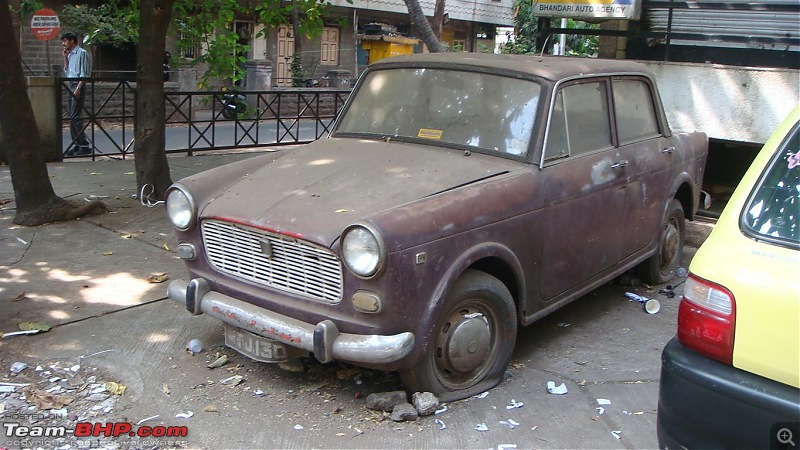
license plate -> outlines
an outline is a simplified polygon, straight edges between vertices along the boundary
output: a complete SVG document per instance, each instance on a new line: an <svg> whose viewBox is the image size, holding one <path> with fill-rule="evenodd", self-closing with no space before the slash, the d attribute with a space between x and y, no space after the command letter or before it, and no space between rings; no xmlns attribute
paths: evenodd
<svg viewBox="0 0 800 450"><path fill-rule="evenodd" d="M277 341L225 324L225 345L254 360L262 362L281 362L295 357L308 355L305 351L289 346Z"/></svg>

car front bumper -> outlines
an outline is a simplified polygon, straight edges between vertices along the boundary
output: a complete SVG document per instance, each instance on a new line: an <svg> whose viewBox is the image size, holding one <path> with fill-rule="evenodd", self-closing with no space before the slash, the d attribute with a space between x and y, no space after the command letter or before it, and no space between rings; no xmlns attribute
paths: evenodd
<svg viewBox="0 0 800 450"><path fill-rule="evenodd" d="M657 434L660 448L780 448L777 433L784 428L789 428L797 440L797 430L800 419L800 393L798 389L710 359L682 346L674 337L665 347L662 353L662 365L658 403Z"/></svg>
<svg viewBox="0 0 800 450"><path fill-rule="evenodd" d="M177 280L171 282L168 288L168 296L173 300L186 306L187 310L197 315L204 313L219 319L228 324L265 337L312 353L319 361L324 363L337 360L374 365L388 364L399 360L409 354L413 347L415 338L413 333L407 332L391 335L363 335L340 333L332 320L324 320L317 324L311 324L261 308L221 293L210 290L208 282L202 278L196 278L189 281Z"/></svg>

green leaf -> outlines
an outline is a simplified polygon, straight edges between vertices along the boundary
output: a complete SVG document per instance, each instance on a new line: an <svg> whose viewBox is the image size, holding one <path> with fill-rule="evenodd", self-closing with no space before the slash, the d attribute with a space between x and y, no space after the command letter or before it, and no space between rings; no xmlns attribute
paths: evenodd
<svg viewBox="0 0 800 450"><path fill-rule="evenodd" d="M20 322L17 327L22 331L32 331L34 330L44 332L49 331L52 327L46 324L33 322Z"/></svg>

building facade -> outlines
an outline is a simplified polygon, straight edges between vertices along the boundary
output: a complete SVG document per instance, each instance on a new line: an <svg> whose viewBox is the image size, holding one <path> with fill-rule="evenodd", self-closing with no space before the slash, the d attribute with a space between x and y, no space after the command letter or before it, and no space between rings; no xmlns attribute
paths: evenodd
<svg viewBox="0 0 800 450"><path fill-rule="evenodd" d="M417 31L411 20L403 0L353 0L351 4L344 0L333 0L327 10L324 29L320 35L312 38L302 37L301 52L294 52L295 42L290 23L273 29L248 18L239 18L231 25L239 35L241 43L249 47L244 56L256 66L267 66L272 70L272 86L290 86L292 82L291 62L296 53L301 59L305 75L309 79L335 82L345 79L354 80L367 65L380 55L387 56L400 53L424 52L424 46L417 37ZM441 39L452 49L464 51L494 51L495 29L499 26L508 26L513 24L513 0L448 0L445 9L445 23ZM31 31L30 20L23 18L20 23L20 45L26 75L37 76L59 74L62 63L61 46L58 39L47 42L36 39ZM125 47L98 44L86 49L92 52L94 76L134 79L137 47L133 45ZM167 50L176 58L191 60L204 50L202 45L182 51L178 50L175 33L170 33L167 39ZM96 1L65 2L59 1L44 1L42 6L61 13L64 3L98 5ZM420 2L426 15L432 18L435 1L424 0Z"/></svg>

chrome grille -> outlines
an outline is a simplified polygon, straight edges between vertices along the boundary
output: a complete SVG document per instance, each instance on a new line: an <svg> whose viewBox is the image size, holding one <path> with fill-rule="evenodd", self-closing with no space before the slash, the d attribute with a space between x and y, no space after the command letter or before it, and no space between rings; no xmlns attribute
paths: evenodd
<svg viewBox="0 0 800 450"><path fill-rule="evenodd" d="M331 303L340 302L342 294L342 273L340 261L337 255L325 248L292 238L237 224L215 220L206 220L201 223L205 252L212 266L223 273L252 282L295 294L299 294ZM264 253L263 247L271 251L271 257Z"/></svg>

